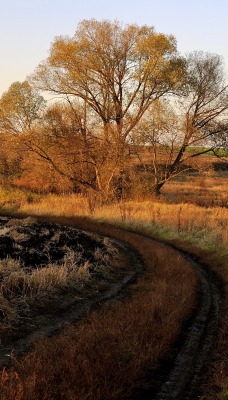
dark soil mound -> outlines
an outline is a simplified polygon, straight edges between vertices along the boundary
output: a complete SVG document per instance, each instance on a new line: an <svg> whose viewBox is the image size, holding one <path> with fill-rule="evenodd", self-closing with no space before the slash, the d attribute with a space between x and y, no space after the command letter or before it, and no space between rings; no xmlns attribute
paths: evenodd
<svg viewBox="0 0 228 400"><path fill-rule="evenodd" d="M0 260L8 257L21 261L26 269L36 268L45 266L51 263L60 264L64 262L64 257L71 251L77 252L82 260L89 260L91 264L96 264L95 252L98 248L103 253L107 252L107 247L103 241L98 236L81 231L73 228L45 222L33 221L25 225L24 220L16 220L9 217L0 217Z"/></svg>

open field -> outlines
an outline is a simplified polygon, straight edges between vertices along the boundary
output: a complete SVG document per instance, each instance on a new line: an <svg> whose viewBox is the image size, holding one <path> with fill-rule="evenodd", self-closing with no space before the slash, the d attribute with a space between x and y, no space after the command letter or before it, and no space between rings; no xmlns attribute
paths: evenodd
<svg viewBox="0 0 228 400"><path fill-rule="evenodd" d="M184 202L185 203L195 204L201 206L206 207L210 206L215 207L228 207L228 173L225 171L221 171L216 173L212 171L204 171L200 176L196 173L190 173L185 176L181 176L169 182L164 186L163 195L166 201L178 203Z"/></svg>
<svg viewBox="0 0 228 400"><path fill-rule="evenodd" d="M164 250L144 248L139 239L133 245L139 249L147 266L147 271L137 282L132 285L126 299L110 305L104 305L99 312L95 311L83 321L71 327L55 339L47 339L40 341L34 351L21 360L15 360L13 370L3 371L1 385L2 400L24 400L61 398L62 389L66 399L112 400L130 398L137 387L144 388L145 397L148 389L148 372L152 376L160 365L172 358L175 347L171 347L194 309L198 291L198 284L193 270L186 264L183 271L183 260L178 259L170 265L170 256ZM44 216L54 219L61 215L63 223L69 216L69 221L76 216L87 216L92 220L114 224L145 235L167 241L180 248L195 255L203 263L210 266L224 281L228 283L228 249L228 210L226 206L226 185L225 176L202 178L200 184L199 177L173 181L165 187L161 199L150 198L126 200L104 205L94 202L91 216L91 200L75 194L60 195L50 194L44 196L13 189L3 190L0 195L0 203L3 213L10 210L18 211L25 215ZM226 399L228 387L227 364L227 327L228 292L224 298L218 338L211 354L210 367L203 384L203 393L201 398L205 400ZM207 192L210 199L212 191L216 192L217 200L207 205ZM155 391L158 377L155 373L154 389ZM153 360L153 366L148 369L149 360ZM203 193L199 203L199 190ZM64 371L60 377L60 370ZM86 386L88 391L83 391Z"/></svg>
<svg viewBox="0 0 228 400"><path fill-rule="evenodd" d="M149 199L135 199L137 200L122 201L110 204L95 207L93 213L92 218L102 220L119 221L140 224L148 223L150 231L159 236L175 237L176 236L192 240L195 243L207 248L216 247L228 242L227 224L228 222L228 208L222 207L202 207L195 204L181 203L168 203L163 200ZM69 216L73 215L84 216L90 216L89 206L85 198L74 194L64 195L57 195L51 194L31 203L26 201L18 206L18 210L29 215L58 215ZM7 205L10 205L10 201Z"/></svg>

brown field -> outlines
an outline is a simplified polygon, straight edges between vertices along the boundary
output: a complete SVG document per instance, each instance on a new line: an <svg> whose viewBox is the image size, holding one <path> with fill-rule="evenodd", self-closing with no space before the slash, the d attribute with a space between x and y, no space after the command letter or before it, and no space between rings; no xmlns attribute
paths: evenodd
<svg viewBox="0 0 228 400"><path fill-rule="evenodd" d="M21 359L15 359L13 369L1 371L1 400L77 399L100 400L128 399L138 386L147 390L147 375L149 371L152 376L163 360L172 358L171 347L194 307L196 297L197 283L194 273L188 265L183 266L183 260L177 259L170 269L169 256L166 252L149 248L140 248L140 240L132 239L132 243L143 255L147 268L146 273L132 286L126 299L105 305L98 311L94 311L85 319L70 327L57 337L40 341L34 350ZM27 215L62 217L85 216L95 221L106 222L173 243L179 247L196 255L219 274L226 283L228 282L228 240L227 171L214 171L208 167L200 174L188 174L170 181L164 188L160 199L149 197L117 202L113 204L100 205L95 199L91 214L91 200L75 194L60 195L50 194L44 196L15 189L2 189L0 196L2 211L18 211ZM227 338L228 326L227 320L228 300L228 293L226 293L218 337L211 355L210 366L204 382L204 392L201 398L205 400L226 400L228 393Z"/></svg>
<svg viewBox="0 0 228 400"><path fill-rule="evenodd" d="M170 351L170 346L175 340L192 311L195 304L197 285L195 273L188 263L172 249L164 248L160 245L153 247L150 242L140 242L140 236L133 234L129 235L123 231L118 236L126 239L143 254L144 260L147 266L147 270L139 280L131 286L130 291L126 299L105 305L100 310L90 313L86 319L67 329L61 334L54 338L41 340L36 346L34 351L21 359L13 360L13 368L2 373L1 392L1 400L18 398L24 400L41 399L107 399L131 398L138 388L146 390L148 386L148 372L152 376L165 359L167 363L175 350ZM150 385L155 391L161 377L155 375ZM170 266L170 258L173 262Z"/></svg>

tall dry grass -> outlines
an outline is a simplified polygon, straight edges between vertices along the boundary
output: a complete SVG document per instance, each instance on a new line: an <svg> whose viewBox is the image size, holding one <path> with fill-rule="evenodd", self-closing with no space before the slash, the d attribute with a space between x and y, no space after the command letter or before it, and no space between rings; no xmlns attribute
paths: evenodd
<svg viewBox="0 0 228 400"><path fill-rule="evenodd" d="M189 240L205 248L221 251L221 244L228 244L228 194L227 171L216 171L206 168L200 175L196 173L181 176L167 183L162 190L162 198L159 200L155 198L145 199L139 198L132 201L122 201L102 206L92 194L86 198L80 195L72 194L58 195L54 194L38 195L24 190L0 187L0 207L17 210L25 213L37 215L92 216L96 219L142 224L148 224L150 229L157 235L161 235L165 238L178 237ZM210 157L205 161L211 162Z"/></svg>
<svg viewBox="0 0 228 400"><path fill-rule="evenodd" d="M202 207L195 204L182 203L178 204L168 203L151 198L151 199L142 200L122 201L110 204L95 207L92 218L116 223L119 222L127 224L145 226L149 229L150 233L160 237L167 238L181 237L184 240L190 240L194 243L207 249L221 249L222 244L227 245L228 241L228 208L222 207ZM91 217L87 201L84 197L72 194L70 195L55 195L51 194L46 196L40 201L36 203L23 203L19 208L20 211L33 215L51 215L74 216L87 216Z"/></svg>
<svg viewBox="0 0 228 400"><path fill-rule="evenodd" d="M187 174L183 176L180 176L173 180L168 182L164 187L163 191L163 195L166 200L173 203L182 203L182 202L199 205L200 206L206 207L210 206L215 207L228 207L228 185L227 178L228 176L227 171L220 171L216 173L210 170L211 171L206 171L199 174L197 173Z"/></svg>

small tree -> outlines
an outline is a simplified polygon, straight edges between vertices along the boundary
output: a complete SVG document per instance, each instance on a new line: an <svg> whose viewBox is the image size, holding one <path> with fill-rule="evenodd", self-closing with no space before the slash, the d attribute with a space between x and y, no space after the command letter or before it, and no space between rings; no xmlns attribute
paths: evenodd
<svg viewBox="0 0 228 400"><path fill-rule="evenodd" d="M14 82L6 92L2 96L0 100L0 133L7 133L16 134L24 132L30 130L35 121L39 120L42 112L45 106L45 102L44 98L37 93L30 85L27 81L21 82Z"/></svg>
<svg viewBox="0 0 228 400"><path fill-rule="evenodd" d="M3 182L11 182L14 178L19 176L21 172L21 163L23 158L20 138L25 132L29 132L34 124L40 119L43 110L45 106L45 102L42 96L41 96L31 87L29 83L25 81L24 83L17 82L13 83L8 90L2 96L0 100L0 141L2 145L0 153L0 170Z"/></svg>

